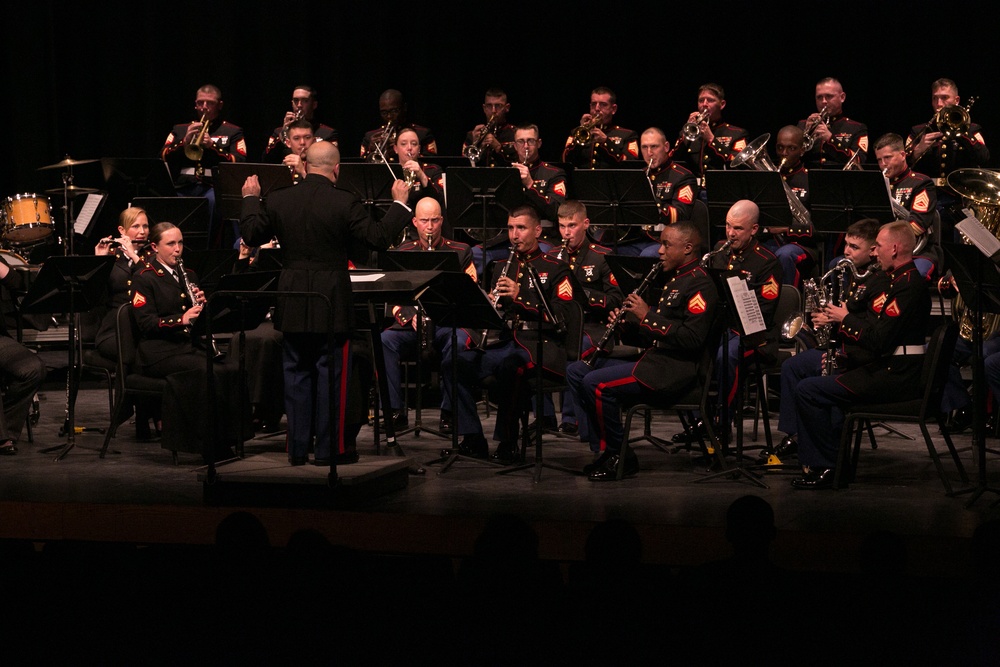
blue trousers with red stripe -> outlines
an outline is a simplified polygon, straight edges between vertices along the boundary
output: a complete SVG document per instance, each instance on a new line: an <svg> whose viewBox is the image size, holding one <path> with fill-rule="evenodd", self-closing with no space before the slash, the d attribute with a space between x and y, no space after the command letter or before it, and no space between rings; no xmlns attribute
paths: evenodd
<svg viewBox="0 0 1000 667"><path fill-rule="evenodd" d="M331 458L331 434L333 453L345 454L344 421L346 405L346 382L350 375L350 360L349 345L345 342L338 343L330 351L327 334L286 333L283 338L283 368L285 387L285 405L288 424L288 455L293 458L306 458L314 434L316 438L314 455L316 459ZM334 414L330 414L330 375L332 371L334 384Z"/></svg>
<svg viewBox="0 0 1000 667"><path fill-rule="evenodd" d="M620 452L624 435L621 410L623 401L633 402L652 392L642 386L632 375L636 361L608 358L600 358L593 369L581 361L570 364L567 369L567 381L588 421L587 437L593 452L607 451Z"/></svg>

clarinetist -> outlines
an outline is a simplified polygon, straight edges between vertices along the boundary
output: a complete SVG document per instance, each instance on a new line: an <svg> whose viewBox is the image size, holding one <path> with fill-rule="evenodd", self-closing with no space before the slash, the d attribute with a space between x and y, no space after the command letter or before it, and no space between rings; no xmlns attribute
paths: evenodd
<svg viewBox="0 0 1000 667"><path fill-rule="evenodd" d="M567 370L567 382L587 416L591 448L601 454L583 469L592 481L614 481L622 445L623 434L621 403L623 399L668 401L688 390L696 380L697 368L706 345L711 345L718 295L712 279L700 265L702 240L696 226L686 220L667 226L661 233L660 258L665 284L656 307L652 308L643 298L633 293L624 298L623 307L627 313L621 325L623 338L644 349L637 355L629 358L600 357L591 367L582 361L571 363ZM634 475L638 470L638 460L630 449L625 462L625 475ZM619 311L615 309L609 317L609 322L614 322Z"/></svg>

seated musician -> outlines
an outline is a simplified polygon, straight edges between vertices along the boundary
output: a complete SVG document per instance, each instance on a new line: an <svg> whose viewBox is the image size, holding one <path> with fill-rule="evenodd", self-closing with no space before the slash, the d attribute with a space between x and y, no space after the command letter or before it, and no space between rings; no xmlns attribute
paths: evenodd
<svg viewBox="0 0 1000 667"><path fill-rule="evenodd" d="M403 171L404 179L410 186L410 193L407 205L413 208L420 199L429 196L433 197L443 204L444 198L444 184L443 171L439 165L420 162L421 152L421 145L416 131L409 129L399 131L395 145L395 151Z"/></svg>
<svg viewBox="0 0 1000 667"><path fill-rule="evenodd" d="M725 93L721 85L713 83L705 83L699 88L697 100L698 111L692 112L670 154L671 161L679 163L696 175L702 188L706 188L705 171L725 168L736 154L745 148L748 134L746 130L723 121L722 112L726 105ZM684 131L691 125L695 131L692 136Z"/></svg>
<svg viewBox="0 0 1000 667"><path fill-rule="evenodd" d="M925 339L931 305L927 281L919 276L912 255L916 240L912 227L905 220L882 225L876 238L875 255L888 280L869 301L877 314L858 314L841 305L830 305L822 309L832 323L840 323L843 339L852 341L854 359L848 369L838 369L834 375L804 378L798 384L795 401L799 460L803 467L803 476L791 481L795 489L815 489L832 488L842 429L844 408L856 403L880 402L890 395L894 401L905 401L918 397L925 389L920 383Z"/></svg>
<svg viewBox="0 0 1000 667"><path fill-rule="evenodd" d="M589 112L583 115L580 120L580 126L567 138L561 161L570 163L577 169L596 169L613 167L624 161L639 159L638 137L635 131L613 124L613 119L618 110L616 94L610 89L602 86L591 91Z"/></svg>
<svg viewBox="0 0 1000 667"><path fill-rule="evenodd" d="M457 453L478 458L487 458L488 447L476 409L475 393L485 378L493 376L497 379L497 413L494 437L499 443L492 456L497 461L510 464L518 454L519 417L528 406L531 390L526 384L525 371L535 366L540 320L545 317L545 303L557 318L563 319L564 304L575 298L567 264L543 253L538 243L542 228L537 212L532 206L522 205L509 213L508 230L511 249L507 260L494 266L491 296L497 307L514 325L503 333L497 342L485 340L475 349L461 351L457 357L457 403L454 407L455 427L463 438ZM545 332L543 354L544 372L561 377L565 373L566 354L555 333ZM441 373L444 393L451 393L452 362L450 355L442 359ZM442 456L452 455L452 450L442 450ZM532 272L537 274L537 283L532 278Z"/></svg>
<svg viewBox="0 0 1000 667"><path fill-rule="evenodd" d="M379 113L385 124L378 128L368 131L364 136L361 143L360 156L370 162L380 162L383 158L377 154L376 146L380 147L384 153L385 160L389 162L398 162L395 145L399 131L403 128L410 128L418 134L420 153L427 155L437 155L436 142L430 129L412 122L408 119L408 110L402 92L390 88L381 94L378 101Z"/></svg>
<svg viewBox="0 0 1000 667"><path fill-rule="evenodd" d="M514 146L515 127L508 120L507 115L511 109L505 92L498 88L492 88L486 91L482 108L486 122L479 124L466 134L462 148L462 154L474 162L474 166L497 167L509 166L519 158Z"/></svg>
<svg viewBox="0 0 1000 667"><path fill-rule="evenodd" d="M549 254L568 264L578 283L583 289L587 304L584 313L584 334L581 352L589 351L603 335L608 314L622 304L623 295L604 256L612 251L608 248L588 241L588 231L590 224L585 205L576 200L568 200L559 207L559 229L564 241L560 247L552 249ZM567 391L563 396L561 420L557 430L570 435L580 434L581 438L586 436L586 423L578 421L578 411L571 393Z"/></svg>
<svg viewBox="0 0 1000 667"><path fill-rule="evenodd" d="M292 172L294 182L297 183L306 177L305 159L305 150L319 139L314 135L310 122L304 119L291 121L287 127L287 133L283 142L286 149L282 159L282 164L286 165Z"/></svg>
<svg viewBox="0 0 1000 667"><path fill-rule="evenodd" d="M769 227L768 231L774 235L774 239L766 244L774 253L781 265L786 282L799 288L803 277L811 271L818 257L818 249L813 235L814 229L810 220L800 220L793 214L791 227ZM795 126L784 126L778 133L776 144L777 155L780 159L778 170L783 180L804 205L808 206L808 171L802 160L803 152L803 131Z"/></svg>
<svg viewBox="0 0 1000 667"><path fill-rule="evenodd" d="M417 332L420 310L411 306L393 306L392 311L395 323L381 333L390 401L394 425L398 428L404 428L408 423L400 372L400 360L404 357L412 358L423 343L418 339ZM417 240L404 242L396 249L403 251L423 251L434 250L456 251L461 268L476 282L477 276L470 249L468 245L442 237L443 218L440 204L433 197L425 197L417 202L414 211L413 224L417 232ZM424 325L431 328L422 332L426 339L443 359L451 356L452 333L450 328L433 326L428 320ZM443 430L450 429L452 408L450 394L446 391L442 397L441 407ZM456 333L459 349L464 350L468 348L469 333L461 329Z"/></svg>
<svg viewBox="0 0 1000 667"><path fill-rule="evenodd" d="M815 103L817 112L798 122L798 127L812 137L812 145L803 158L809 168L841 168L860 152L856 159L862 163L866 160L868 148L868 131L866 125L851 119L843 114L843 106L846 96L841 83L833 77L827 77L818 82L815 87Z"/></svg>
<svg viewBox="0 0 1000 667"><path fill-rule="evenodd" d="M601 453L584 470L592 481L614 481L624 437L621 412L624 401L669 401L689 390L696 380L698 364L706 345L710 345L718 298L713 280L700 265L702 240L696 226L686 220L667 226L661 233L660 257L665 283L658 305L652 309L640 296L633 293L625 297L622 307L627 313L623 321L622 340L647 349L635 358L615 358L600 356L589 365L584 361L575 362L567 368L567 381L588 420L588 435L592 451ZM625 475L634 475L638 470L638 459L630 448L625 463ZM612 323L619 312L616 308L608 319Z"/></svg>
<svg viewBox="0 0 1000 667"><path fill-rule="evenodd" d="M937 198L936 188L933 182L928 176L913 171L907 163L907 155L902 137L894 133L886 133L876 142L875 153L879 166L890 183L890 194L903 209L897 215L910 224L919 245L922 236L933 232L932 227L935 217ZM920 274L929 280L935 279L935 268L940 265L940 247L928 236L922 252L913 258Z"/></svg>
<svg viewBox="0 0 1000 667"><path fill-rule="evenodd" d="M544 228L556 220L559 207L567 195L566 172L561 168L550 164L539 159L539 153L542 143L538 126L532 124L518 127L515 131L514 145L518 159L511 166L517 169L520 175L525 201L533 206L538 212ZM477 270L485 269L485 263L502 260L509 255L509 241L507 231L504 230L493 238L471 248ZM543 251L547 252L552 246L543 240L539 240Z"/></svg>
<svg viewBox="0 0 1000 667"><path fill-rule="evenodd" d="M786 434L774 451L762 450L760 457L765 462L772 453L779 457L794 454L797 450L795 400L798 384L803 378L820 376L825 363L834 369L845 370L869 359L864 352L856 350L856 340L848 335L838 336L830 316L822 310L811 313L813 337L825 328L830 343L824 346L817 343L815 347L801 351L783 362L781 369L781 397L778 429ZM846 268L842 280L839 272L831 274L824 288L830 290L831 302L845 305L848 312L858 317L854 326L863 328L876 318L885 304L876 298L885 293L888 287L886 275L872 259L879 225L875 219L863 219L852 224L846 231L844 258L853 263L858 276Z"/></svg>
<svg viewBox="0 0 1000 667"><path fill-rule="evenodd" d="M723 270L740 277L748 282L749 289L754 292L767 328L771 330L781 291L782 279L781 267L774 255L757 240L759 226L759 208L753 201L741 200L733 204L726 216L726 243L730 244L728 253L719 252L726 246L719 247L710 261L709 268ZM720 393L730 407L729 418L733 418L733 403L737 396L740 379L738 374L740 337L736 330L730 330L725 338L727 342L720 351L716 361L720 376L722 372L722 354L727 353L726 369L727 375L720 384L726 391ZM747 358L755 352L773 356L777 350L777 340L763 336L757 347L744 349L744 354ZM686 430L673 436L673 442L690 442L696 437ZM704 430L704 424L698 423L695 427Z"/></svg>
<svg viewBox="0 0 1000 667"><path fill-rule="evenodd" d="M238 419L240 402L235 369L215 363L215 395L210 401L205 393L207 363L205 350L195 346L191 331L205 301L204 293L193 285L198 276L185 268L186 277L180 274L180 262L184 247L182 231L171 223L158 223L150 232L150 245L155 254L146 266L133 277L131 295L133 315L140 334L137 349L137 362L143 374L168 380L163 400L163 447L168 450L201 452L207 461L209 456L209 441L214 437L214 453L217 460L233 456L231 446L246 434ZM217 407L219 418L213 427L210 417L212 403Z"/></svg>
<svg viewBox="0 0 1000 667"><path fill-rule="evenodd" d="M4 388L0 394L0 455L16 455L19 450L17 444L29 412L33 398L46 377L46 366L38 355L20 343L8 332L4 318L0 316L0 384ZM0 283L8 293L24 293L27 288L24 275L10 267L4 259L0 256Z"/></svg>
<svg viewBox="0 0 1000 667"><path fill-rule="evenodd" d="M274 164L281 163L289 164L284 160L291 153L300 154L302 153L289 145L288 140L292 123L299 121L305 121L310 131L317 141L328 141L338 146L338 133L336 129L317 121L315 117L315 111L318 106L318 93L313 87L306 85L300 85L293 88L291 103L292 109L285 113L281 126L274 129L267 142L261 161Z"/></svg>
<svg viewBox="0 0 1000 667"><path fill-rule="evenodd" d="M94 254L100 256L114 254L115 261L109 280L106 308L95 338L95 346L100 355L109 360L118 360L116 329L117 310L120 306L129 302L132 279L135 274L148 266L148 258L152 250L146 243L149 232L148 218L144 209L130 206L119 215L118 238L102 238L94 248ZM140 402L136 406L136 437L140 440L149 440L152 435L148 419L159 422L159 405L148 402Z"/></svg>

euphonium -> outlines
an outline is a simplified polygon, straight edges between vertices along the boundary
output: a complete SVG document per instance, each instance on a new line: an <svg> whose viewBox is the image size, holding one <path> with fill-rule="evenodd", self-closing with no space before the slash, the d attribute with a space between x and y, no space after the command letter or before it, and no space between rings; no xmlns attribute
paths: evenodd
<svg viewBox="0 0 1000 667"><path fill-rule="evenodd" d="M684 139L689 142L692 142L697 139L701 132L700 128L700 124L707 121L711 112L707 108L701 111L700 111L695 121L689 121L682 126L681 133Z"/></svg>
<svg viewBox="0 0 1000 667"><path fill-rule="evenodd" d="M184 147L184 154L186 158L192 161L197 162L202 159L204 150L201 144L204 138L210 124L207 118L207 110L202 116L200 120L201 128L195 138Z"/></svg>
<svg viewBox="0 0 1000 667"><path fill-rule="evenodd" d="M1000 174L989 170L969 168L953 171L947 178L948 185L964 199L982 225L995 236L1000 237ZM959 335L968 342L973 340L974 314L970 309L965 307L960 295L954 301L953 312L959 323ZM982 340L986 340L1000 328L1000 315L985 312L982 317ZM966 244L971 242L962 235Z"/></svg>
<svg viewBox="0 0 1000 667"><path fill-rule="evenodd" d="M759 171L777 172L780 170L775 167L764 149L771 136L768 132L755 139L732 158L731 164L732 168L745 164ZM781 179L786 198L793 217L800 226L806 228L812 229L811 215L802 202L785 180Z"/></svg>

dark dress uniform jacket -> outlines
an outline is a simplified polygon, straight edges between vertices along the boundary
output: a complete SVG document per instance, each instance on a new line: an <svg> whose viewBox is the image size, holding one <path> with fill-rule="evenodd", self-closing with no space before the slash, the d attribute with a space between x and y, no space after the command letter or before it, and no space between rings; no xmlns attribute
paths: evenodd
<svg viewBox="0 0 1000 667"><path fill-rule="evenodd" d="M332 303L334 332L343 338L353 329L353 301L348 266L348 249L353 238L377 248L388 247L410 221L412 214L403 206L395 202L380 222L374 221L354 194L338 189L327 177L310 173L300 184L270 193L265 206L257 197L243 197L240 227L241 235L252 246L259 246L277 235L283 250L283 267L279 280L278 291L310 291L327 295ZM326 333L329 329L329 314L325 304L319 299L290 298L279 299L274 320L276 329L288 333Z"/></svg>

